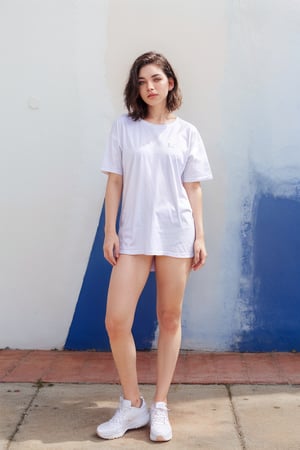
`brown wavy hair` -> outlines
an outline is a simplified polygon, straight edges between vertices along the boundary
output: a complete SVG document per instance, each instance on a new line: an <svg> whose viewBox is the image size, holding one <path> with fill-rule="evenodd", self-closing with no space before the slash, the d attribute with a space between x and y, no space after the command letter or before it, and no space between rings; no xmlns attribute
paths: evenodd
<svg viewBox="0 0 300 450"><path fill-rule="evenodd" d="M163 71L168 78L172 78L174 82L174 87L168 94L166 104L168 111L171 112L179 108L182 102L182 97L180 89L178 85L178 81L173 69L167 59L162 54L151 51L140 55L134 62L130 70L129 77L124 92L124 101L128 111L128 115L135 121L143 119L147 116L147 111L148 105L140 98L138 80L140 69L149 64L155 64Z"/></svg>

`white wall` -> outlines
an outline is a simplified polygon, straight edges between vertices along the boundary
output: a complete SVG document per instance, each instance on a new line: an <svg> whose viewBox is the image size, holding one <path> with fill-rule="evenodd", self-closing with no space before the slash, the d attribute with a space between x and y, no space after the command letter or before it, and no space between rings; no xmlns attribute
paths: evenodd
<svg viewBox="0 0 300 450"><path fill-rule="evenodd" d="M74 312L103 201L105 179L99 172L102 151L111 121L123 111L123 90L130 64L142 51L155 50L164 53L177 70L185 101L179 115L198 126L206 145L215 180L204 185L205 222L209 260L201 273L193 274L187 290L183 315L183 347L225 351L233 344L237 330L251 330L251 308L239 298L241 281L242 226L250 217L255 187L252 183L252 173L262 174L271 181L264 189L282 190L284 182L299 178L299 59L297 53L299 46L300 5L297 1L259 0L153 0L149 3L144 0L26 0L0 0L0 41L2 60L0 89L1 151L1 286L0 347L39 348L63 347Z"/></svg>
<svg viewBox="0 0 300 450"><path fill-rule="evenodd" d="M0 1L1 89L0 115L1 119L1 216L1 286L0 347L44 348L61 347L64 343L77 300L99 217L103 194L99 169L101 154L110 120L111 108L104 75L108 2L91 0L75 2L70 0L34 1Z"/></svg>

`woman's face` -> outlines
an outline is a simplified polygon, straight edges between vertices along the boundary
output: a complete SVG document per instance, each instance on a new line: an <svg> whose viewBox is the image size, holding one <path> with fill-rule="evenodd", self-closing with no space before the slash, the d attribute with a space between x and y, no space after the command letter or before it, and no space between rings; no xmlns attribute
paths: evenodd
<svg viewBox="0 0 300 450"><path fill-rule="evenodd" d="M138 80L139 86L139 93L143 101L149 106L155 106L163 104L166 105L166 101L169 91L173 89L174 85L174 80L167 77L160 67L154 64L148 64L140 69Z"/></svg>

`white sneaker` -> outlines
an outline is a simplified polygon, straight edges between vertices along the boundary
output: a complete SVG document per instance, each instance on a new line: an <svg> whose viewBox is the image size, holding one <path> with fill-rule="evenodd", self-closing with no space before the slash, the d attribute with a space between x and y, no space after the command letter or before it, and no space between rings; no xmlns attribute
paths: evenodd
<svg viewBox="0 0 300 450"><path fill-rule="evenodd" d="M124 399L121 395L119 406L113 417L108 421L99 425L97 428L97 435L104 439L113 439L118 438L123 436L127 430L139 428L144 426L148 424L149 420L149 412L146 403L141 396L142 403L141 407L131 407L131 401Z"/></svg>
<svg viewBox="0 0 300 450"><path fill-rule="evenodd" d="M168 441L172 439L172 429L168 417L168 410L167 406L165 402L158 402L153 404L151 408L150 415L150 439L153 441L158 441L160 442L164 441Z"/></svg>

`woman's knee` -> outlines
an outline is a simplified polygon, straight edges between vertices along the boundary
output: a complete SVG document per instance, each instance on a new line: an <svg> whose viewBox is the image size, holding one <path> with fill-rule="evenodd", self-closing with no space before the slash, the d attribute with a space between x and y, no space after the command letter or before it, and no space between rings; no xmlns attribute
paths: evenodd
<svg viewBox="0 0 300 450"><path fill-rule="evenodd" d="M163 331L170 333L174 333L175 334L178 330L179 327L181 327L181 311L162 311L158 313L158 319L160 330Z"/></svg>
<svg viewBox="0 0 300 450"><path fill-rule="evenodd" d="M121 318L109 315L106 315L105 322L106 331L111 339L114 338L120 337L126 335L131 332L131 325L123 318Z"/></svg>

